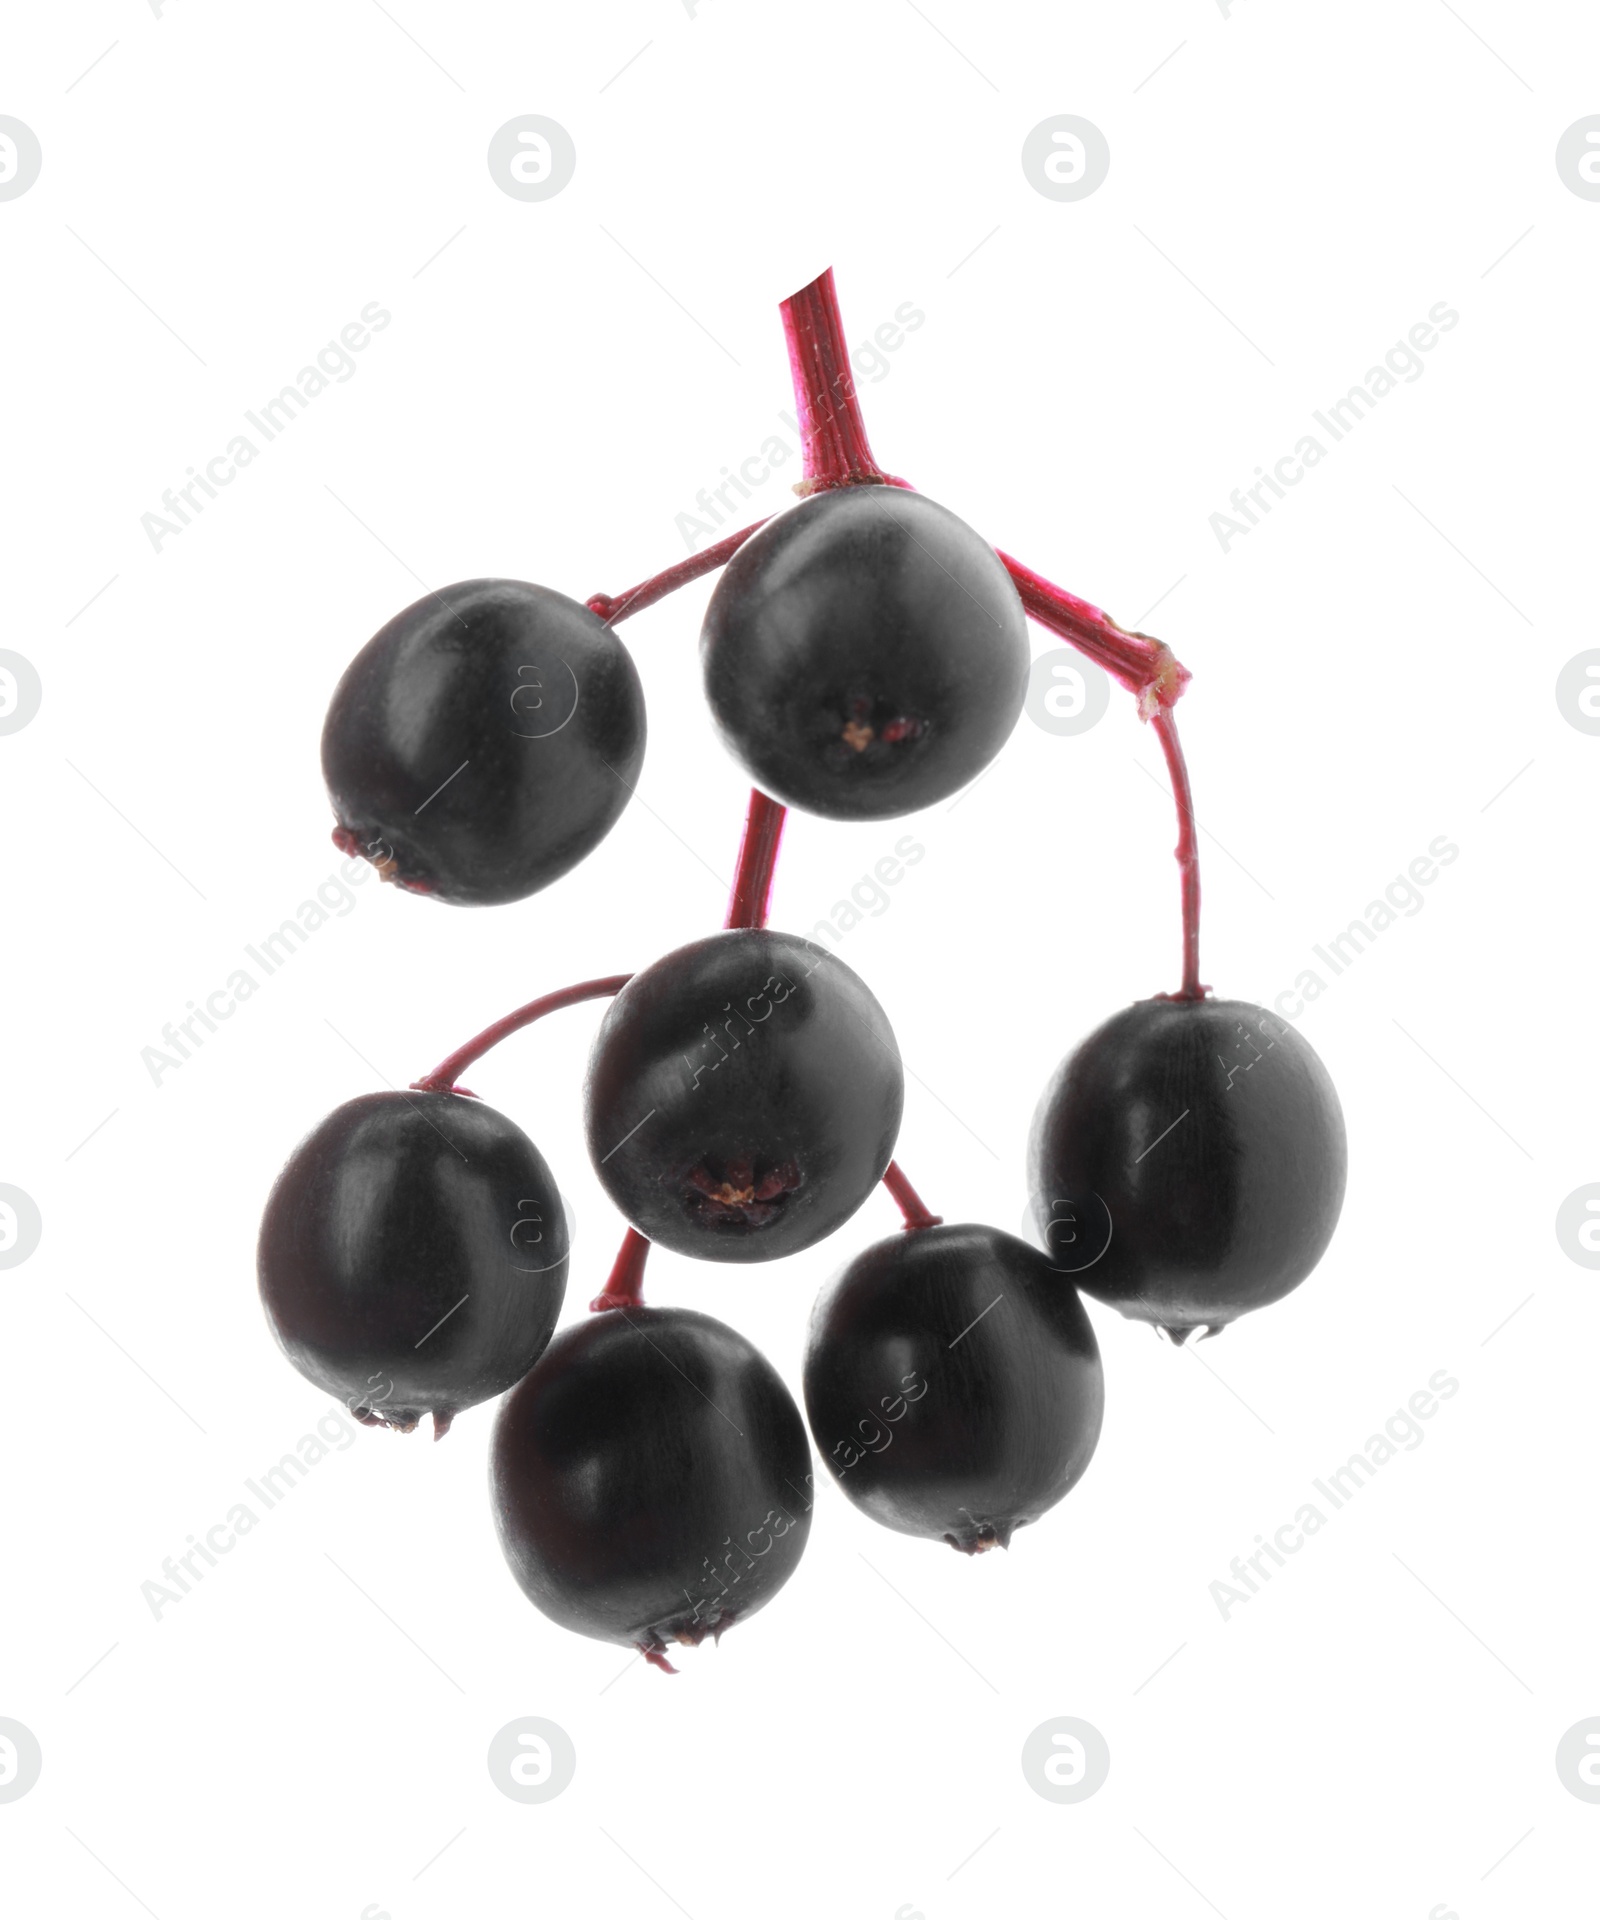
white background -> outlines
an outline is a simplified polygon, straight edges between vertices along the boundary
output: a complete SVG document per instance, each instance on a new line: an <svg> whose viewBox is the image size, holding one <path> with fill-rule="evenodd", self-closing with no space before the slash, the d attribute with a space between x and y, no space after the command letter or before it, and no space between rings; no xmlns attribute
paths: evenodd
<svg viewBox="0 0 1600 1920"><path fill-rule="evenodd" d="M643 0L594 9L362 0L257 7L87 0L12 12L0 36L0 106L40 136L43 174L0 210L5 645L39 669L43 708L0 746L8 941L0 1174L42 1208L40 1249L0 1278L7 1397L0 1709L41 1741L43 1777L0 1815L15 1911L118 1916L795 1915L1507 1916L1582 1910L1600 1819L1557 1778L1556 1740L1600 1707L1592 1457L1598 1283L1555 1239L1559 1202L1600 1175L1593 1121L1594 739L1557 710L1556 673L1596 639L1593 600L1596 204L1557 177L1559 134L1599 106L1600 23L1577 7L1165 0L1137 8ZM1104 1439L1083 1484L1008 1553L969 1560L876 1528L825 1484L803 1566L771 1607L670 1678L546 1623L505 1571L486 1511L487 1408L463 1416L445 1444L360 1431L158 1622L140 1589L329 1409L277 1354L256 1301L252 1250L262 1199L287 1149L337 1102L419 1074L500 1011L567 981L630 968L720 923L746 789L703 713L695 648L703 585L627 624L652 727L640 798L588 863L546 894L493 912L450 911L369 883L195 1058L154 1085L139 1055L336 869L316 750L328 693L356 646L427 585L494 573L613 593L683 556L676 518L791 405L776 302L832 261L853 342L912 300L927 316L863 394L879 458L1054 579L1166 637L1196 676L1180 712L1204 829L1204 977L1225 994L1268 1001L1439 834L1461 857L1299 1021L1340 1087L1351 1138L1350 1194L1329 1256L1296 1295L1190 1354L1094 1305L1109 1391ZM913 1074L898 1155L937 1211L1021 1227L1027 1121L1054 1062L1119 1005L1177 983L1177 886L1158 748L1121 693L1097 728L1064 740L1023 720L999 764L956 805L883 826L790 821L773 920L805 932L909 829L927 856L840 949L886 1004ZM531 1131L570 1197L578 1228L567 1318L597 1289L622 1230L584 1162L576 1101L594 1008L513 1039L471 1081ZM804 1324L819 1285L898 1217L880 1194L829 1244L770 1268L651 1260L649 1293L730 1319L798 1386ZM139 522L372 300L394 316L358 363L159 555ZM1224 1622L1208 1589L1441 1367L1461 1390L1284 1571ZM1207 521L1442 299L1461 322L1257 529L1224 552ZM544 204L508 198L484 164L494 129L524 112L557 118L577 143L576 179ZM527 1713L556 1720L578 1748L573 1786L542 1807L505 1798L484 1763L492 1734ZM1028 130L1069 111L1105 130L1110 179L1080 203L1047 200L1019 164ZM1058 1714L1101 1729L1112 1771L1092 1800L1052 1805L1022 1775L1023 1739Z"/></svg>

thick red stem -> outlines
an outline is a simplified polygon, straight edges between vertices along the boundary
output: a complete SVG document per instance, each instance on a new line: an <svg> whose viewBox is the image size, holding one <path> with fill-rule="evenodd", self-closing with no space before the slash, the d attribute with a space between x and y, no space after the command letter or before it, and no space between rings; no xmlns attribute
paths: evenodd
<svg viewBox="0 0 1600 1920"><path fill-rule="evenodd" d="M643 1305L642 1285L645 1266L651 1243L630 1226L627 1232L603 1291L590 1302L590 1311L636 1308Z"/></svg>
<svg viewBox="0 0 1600 1920"><path fill-rule="evenodd" d="M456 1091L455 1083L460 1074L502 1040L548 1013L591 999L610 996L619 992L632 976L618 975L584 982L541 997L508 1014L451 1054L431 1072L412 1085L412 1091Z"/></svg>
<svg viewBox="0 0 1600 1920"><path fill-rule="evenodd" d="M589 610L611 625L652 605L672 592L726 563L733 555L766 521L760 520L617 596L596 593L585 602Z"/></svg>
<svg viewBox="0 0 1600 1920"><path fill-rule="evenodd" d="M873 459L856 391L831 267L780 305L802 440L803 469L808 493L849 484L884 483L890 479Z"/></svg>
<svg viewBox="0 0 1600 1920"><path fill-rule="evenodd" d="M1163 709L1151 722L1163 748L1178 814L1179 835L1175 853L1180 871L1183 941L1183 983L1175 999L1200 1000L1207 990L1199 980L1199 926L1201 893L1196 830L1188 771L1172 713Z"/></svg>
<svg viewBox="0 0 1600 1920"><path fill-rule="evenodd" d="M891 1160L883 1178L883 1183L899 1206L903 1216L905 1231L916 1231L942 1224L942 1217L933 1215L927 1208L897 1163Z"/></svg>
<svg viewBox="0 0 1600 1920"><path fill-rule="evenodd" d="M760 929L767 924L772 883L787 809L758 790L752 787L737 868L724 925L725 929Z"/></svg>
<svg viewBox="0 0 1600 1920"><path fill-rule="evenodd" d="M1048 581L1001 550L999 557L1012 577L1027 614L1091 658L1140 699L1141 717L1149 720L1158 709L1171 708L1191 677L1164 643L1145 634L1126 631L1107 613Z"/></svg>

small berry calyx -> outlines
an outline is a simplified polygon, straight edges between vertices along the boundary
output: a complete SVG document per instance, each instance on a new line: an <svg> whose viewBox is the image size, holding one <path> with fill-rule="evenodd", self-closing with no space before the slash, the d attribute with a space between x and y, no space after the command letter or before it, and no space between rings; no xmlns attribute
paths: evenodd
<svg viewBox="0 0 1600 1920"><path fill-rule="evenodd" d="M703 1162L689 1171L687 1205L713 1230L747 1231L766 1226L777 1217L786 1199L802 1185L802 1175L792 1159L758 1174L752 1156L740 1154L727 1162L721 1175L712 1173Z"/></svg>
<svg viewBox="0 0 1600 1920"><path fill-rule="evenodd" d="M866 695L855 695L848 703L848 717L839 736L852 752L863 753L875 743L890 748L921 738L928 724L922 719L886 712L884 703Z"/></svg>
<svg viewBox="0 0 1600 1920"><path fill-rule="evenodd" d="M348 857L366 859L383 883L394 885L404 891L426 896L438 891L433 883L417 871L404 871L400 858L374 827L359 831L341 820L331 832L332 843Z"/></svg>

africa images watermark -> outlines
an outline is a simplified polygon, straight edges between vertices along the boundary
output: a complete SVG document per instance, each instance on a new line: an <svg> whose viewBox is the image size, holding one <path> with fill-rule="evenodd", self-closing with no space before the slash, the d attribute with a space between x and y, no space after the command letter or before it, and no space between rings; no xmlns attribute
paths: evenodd
<svg viewBox="0 0 1600 1920"><path fill-rule="evenodd" d="M1334 444L1344 439L1399 383L1414 384L1427 369L1420 355L1433 349L1459 322L1459 314L1442 299L1429 308L1427 319L1412 325L1404 341L1397 341L1385 354L1382 365L1371 366L1363 380L1325 410L1313 410L1312 418ZM1208 522L1226 555L1236 540L1252 531L1272 509L1272 501L1288 498L1286 489L1298 485L1330 450L1315 434L1304 433L1289 452L1275 462L1270 473L1258 464L1256 481L1230 494L1231 513L1213 511Z"/></svg>
<svg viewBox="0 0 1600 1920"><path fill-rule="evenodd" d="M338 1410L331 1410L318 1420L315 1431L302 1436L294 1449L256 1479L246 1478L243 1484L253 1499L237 1499L222 1518L205 1529L204 1536L189 1533L187 1549L168 1556L161 1565L162 1578L142 1581L141 1593L158 1625L165 1609L180 1603L204 1579L206 1568L216 1569L226 1555L332 1451L345 1452L355 1444L357 1434Z"/></svg>
<svg viewBox="0 0 1600 1920"><path fill-rule="evenodd" d="M1287 1556L1299 1552L1307 1540L1326 1525L1332 1513L1347 1505L1400 1451L1415 1451L1427 1436L1419 1422L1436 1416L1441 1402L1454 1398L1461 1384L1442 1367L1431 1374L1426 1387L1410 1395L1405 1409L1396 1409L1378 1432L1325 1480L1315 1477L1311 1483L1327 1509L1311 1499L1301 1503L1291 1519L1275 1529L1270 1539L1258 1532L1255 1551L1233 1559L1230 1568L1231 1580L1212 1580L1208 1590L1226 1624L1236 1608L1250 1601L1272 1577L1272 1567L1287 1567Z"/></svg>
<svg viewBox="0 0 1600 1920"><path fill-rule="evenodd" d="M811 931L813 935L825 935L835 947L867 917L878 918L888 911L893 901L884 888L898 885L906 876L906 869L918 865L926 857L926 848L908 833L897 840L892 854L878 859L870 874L865 873L852 886L849 897L838 900L827 917L819 920Z"/></svg>
<svg viewBox="0 0 1600 1920"><path fill-rule="evenodd" d="M260 975L243 965L234 969L221 986L206 995L203 1004L190 999L187 1015L162 1027L162 1046L147 1045L140 1057L157 1088L164 1084L164 1076L187 1063L210 1035L220 1032L220 1023L226 1021L331 918L347 918L358 902L351 888L364 884L375 871L365 858L351 856L319 883L314 897L303 900L294 917L283 921L277 929L243 948Z"/></svg>
<svg viewBox="0 0 1600 1920"><path fill-rule="evenodd" d="M244 432L235 433L221 452L206 460L203 472L191 464L188 480L162 494L162 512L145 512L140 523L157 555L161 553L165 542L183 532L221 492L331 384L346 384L358 371L354 355L367 349L374 335L388 328L392 315L376 301L368 301L356 319L343 327L337 340L330 340L290 383L255 410L247 409L243 416L261 443Z"/></svg>
<svg viewBox="0 0 1600 1920"><path fill-rule="evenodd" d="M1460 849L1442 833L1431 840L1425 853L1410 861L1405 874L1397 874L1385 889L1382 898L1371 901L1360 918L1353 920L1341 933L1329 937L1326 944L1313 944L1311 951L1334 978L1343 973L1399 919L1415 917L1427 903L1420 889L1436 882L1442 869L1456 862ZM1329 983L1315 968L1307 967L1298 974L1294 984L1275 995L1272 1005L1284 1019L1297 1019L1310 1003L1327 990Z"/></svg>
<svg viewBox="0 0 1600 1920"><path fill-rule="evenodd" d="M713 1550L702 1559L701 1568L694 1577L697 1594L683 1588L685 1599L691 1603L687 1623L714 1631L736 1617L738 1609L723 1604L735 1584L784 1537L799 1524L797 1518L782 1506L769 1509L756 1527L743 1531L742 1543L735 1541L731 1530ZM787 1483L799 1497L798 1503L807 1514L813 1506L814 1476L806 1474L804 1490ZM746 1565L741 1569L735 1565L735 1554L744 1558Z"/></svg>

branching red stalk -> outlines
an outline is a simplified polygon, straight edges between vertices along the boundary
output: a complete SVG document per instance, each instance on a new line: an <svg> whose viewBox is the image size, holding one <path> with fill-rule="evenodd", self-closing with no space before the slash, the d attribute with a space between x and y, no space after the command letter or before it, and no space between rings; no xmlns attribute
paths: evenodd
<svg viewBox="0 0 1600 1920"><path fill-rule="evenodd" d="M764 518L726 537L721 541L616 596L596 593L584 604L601 619L612 625L652 605L672 592L725 564L742 545L766 522Z"/></svg>
<svg viewBox="0 0 1600 1920"><path fill-rule="evenodd" d="M915 1231L942 1224L942 1217L931 1213L896 1162L891 1160L882 1181L902 1211L905 1231Z"/></svg>
<svg viewBox="0 0 1600 1920"><path fill-rule="evenodd" d="M616 975L584 982L538 998L505 1016L454 1052L422 1079L412 1084L412 1091L465 1091L455 1086L458 1076L503 1039L547 1014L586 1000L616 995L632 975Z"/></svg>
<svg viewBox="0 0 1600 1920"><path fill-rule="evenodd" d="M737 868L724 925L725 930L763 928L767 924L771 889L787 808L752 787Z"/></svg>
<svg viewBox="0 0 1600 1920"><path fill-rule="evenodd" d="M1200 999L1198 948L1200 884L1191 786L1171 709L1191 677L1163 641L1124 629L1100 609L1055 585L1003 552L999 554L1029 615L1075 646L1138 698L1141 717L1152 722L1163 749L1178 813L1183 932L1183 982L1177 998ZM873 458L853 380L831 268L780 306L802 435L805 492L855 484L905 484L882 471ZM752 788L725 929L765 927L786 808ZM585 604L611 625L724 564L764 522L758 522L616 597L598 593ZM416 1087L420 1090L447 1090L461 1071L508 1034L560 1006L619 991L630 976L615 976L546 996L513 1013L459 1050ZM639 1306L649 1242L630 1227L603 1292L590 1305L596 1311ZM900 1208L907 1232L940 1225L897 1164L891 1161L882 1181Z"/></svg>
<svg viewBox="0 0 1600 1920"><path fill-rule="evenodd" d="M803 471L808 492L853 484L889 482L890 478L873 459L856 391L831 268L780 304L802 441Z"/></svg>
<svg viewBox="0 0 1600 1920"><path fill-rule="evenodd" d="M1191 677L1166 644L1151 636L1126 630L1101 609L1055 585L1008 554L999 552L1028 614L1096 662L1137 698L1141 718L1156 725L1168 767L1179 817L1178 857L1181 878L1184 972L1179 998L1201 998L1204 992L1198 981L1199 870L1189 780L1170 712ZM802 433L806 491L871 482L906 485L883 472L872 456L856 392L831 268L780 305Z"/></svg>
<svg viewBox="0 0 1600 1920"><path fill-rule="evenodd" d="M629 1227L603 1291L590 1302L590 1310L595 1312L638 1307L644 1305L642 1290L644 1270L651 1243L634 1229Z"/></svg>

